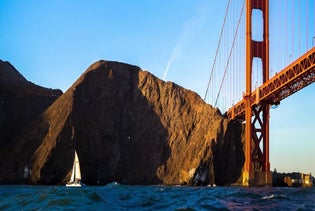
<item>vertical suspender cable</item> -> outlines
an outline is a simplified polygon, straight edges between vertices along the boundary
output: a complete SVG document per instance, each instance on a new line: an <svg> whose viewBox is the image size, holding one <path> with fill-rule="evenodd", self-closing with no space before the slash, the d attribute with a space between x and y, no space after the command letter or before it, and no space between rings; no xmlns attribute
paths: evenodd
<svg viewBox="0 0 315 211"><path fill-rule="evenodd" d="M284 34L285 33L284 51L285 52L289 52L289 47L288 49L289 44L288 33L288 22L287 24L288 18L288 0L286 0L285 7L286 8L285 11L285 17L284 21L286 22L285 30ZM284 62L286 63L290 63L286 60L289 59L284 55L286 55L284 52L283 56L284 58Z"/></svg>
<svg viewBox="0 0 315 211"><path fill-rule="evenodd" d="M308 50L308 1L306 1L306 50Z"/></svg>
<svg viewBox="0 0 315 211"><path fill-rule="evenodd" d="M221 30L219 38L218 46L217 47L215 56L213 64L211 70L210 76L208 81L207 88L205 94L204 100L205 100L208 92L209 86L211 82L213 74L216 61L218 54L218 53L220 46L222 36L224 29L225 24L228 12L230 3L230 0L228 0L228 2L225 13L224 19Z"/></svg>
<svg viewBox="0 0 315 211"><path fill-rule="evenodd" d="M279 18L277 18L277 24L278 22L276 30L277 36L277 44L275 43L277 46L276 46L278 50L278 58L277 63L278 61L278 68L276 69L280 70L283 66L282 56L280 55L282 55L281 42L282 39L281 34L281 30L282 24L281 19L282 15L281 14Z"/></svg>
<svg viewBox="0 0 315 211"><path fill-rule="evenodd" d="M216 106L222 89L223 83L224 82L227 70L227 66L228 67L231 55L231 53L234 47L236 35L237 35L240 23L244 9L245 5L245 1L244 1L240 15L237 26L236 31L234 35L232 44L229 54L228 59L224 72L223 77L221 81L220 87L215 101L215 105L213 106Z"/></svg>
<svg viewBox="0 0 315 211"><path fill-rule="evenodd" d="M299 12L298 10L299 20L298 24L299 30L299 55L298 56L302 55L301 54L301 4L297 4L300 6L298 8Z"/></svg>
<svg viewBox="0 0 315 211"><path fill-rule="evenodd" d="M292 0L292 44L291 42L292 48L292 52L290 56L291 56L292 59L294 57L294 0ZM289 62L290 64L292 61L292 60L291 58Z"/></svg>

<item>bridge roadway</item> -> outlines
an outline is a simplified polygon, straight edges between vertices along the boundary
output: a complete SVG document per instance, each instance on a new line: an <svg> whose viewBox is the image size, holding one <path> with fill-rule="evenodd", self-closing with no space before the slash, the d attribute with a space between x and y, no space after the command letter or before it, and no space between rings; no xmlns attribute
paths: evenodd
<svg viewBox="0 0 315 211"><path fill-rule="evenodd" d="M300 57L281 71L277 73L271 78L252 92L250 98L251 106L262 104L278 105L280 101L300 90L312 83L315 82L315 47L314 47ZM230 108L226 113L227 117L231 119L237 118L241 119L245 119L245 103L244 99L243 99Z"/></svg>

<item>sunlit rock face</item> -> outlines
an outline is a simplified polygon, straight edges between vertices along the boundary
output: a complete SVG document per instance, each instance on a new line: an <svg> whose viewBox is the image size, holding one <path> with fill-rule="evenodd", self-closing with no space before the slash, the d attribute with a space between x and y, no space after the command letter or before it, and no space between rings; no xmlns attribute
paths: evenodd
<svg viewBox="0 0 315 211"><path fill-rule="evenodd" d="M1 167L0 179L1 183L23 183L28 182L36 184L63 184L68 181L73 163L74 150L77 151L80 161L83 182L87 184L106 184L114 181L124 184L171 184L206 185L215 183L224 185L236 182L240 176L244 160L243 145L241 139L242 130L240 124L230 121L222 116L218 110L207 104L195 93L173 83L163 81L136 66L116 62L98 61L90 66L74 84L61 96L15 140L13 147L9 149L4 163ZM26 165L31 171L27 176L24 172Z"/></svg>

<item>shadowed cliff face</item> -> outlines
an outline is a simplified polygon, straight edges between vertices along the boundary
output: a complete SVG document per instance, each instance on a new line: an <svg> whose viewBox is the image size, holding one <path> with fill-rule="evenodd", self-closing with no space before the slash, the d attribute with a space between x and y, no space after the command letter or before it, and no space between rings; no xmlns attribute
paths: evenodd
<svg viewBox="0 0 315 211"><path fill-rule="evenodd" d="M221 126L221 131L227 131L219 136L223 138L219 138L217 142L213 146L214 167L215 177L216 178L215 183L218 185L243 184L242 183L240 176L242 173L242 168L244 164L245 160L244 150L245 150L243 145L244 141L243 137L243 129L241 124L237 121L224 122Z"/></svg>
<svg viewBox="0 0 315 211"><path fill-rule="evenodd" d="M90 66L86 72L77 80L69 90L55 101L38 119L31 124L19 138L15 140L13 148L7 149L10 153L2 166L0 178L0 182L28 182L40 184L63 184L69 179L73 161L74 151L76 149L80 160L82 177L84 184L104 184L115 181L126 184L212 184L218 181L221 185L236 182L240 174L243 163L243 156L240 125L229 121L221 116L220 112L204 102L196 93L169 82L164 82L138 67L116 62L99 61ZM32 170L32 174L28 177L23 176L25 165Z"/></svg>
<svg viewBox="0 0 315 211"><path fill-rule="evenodd" d="M26 126L38 116L56 100L62 93L60 90L47 89L34 84L26 80L10 63L0 60L0 150L12 141L12 139L20 134Z"/></svg>

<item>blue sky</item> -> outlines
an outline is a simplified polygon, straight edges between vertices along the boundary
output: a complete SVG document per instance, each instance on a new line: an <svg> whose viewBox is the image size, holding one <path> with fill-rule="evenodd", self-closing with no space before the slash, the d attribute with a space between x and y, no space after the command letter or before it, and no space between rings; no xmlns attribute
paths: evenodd
<svg viewBox="0 0 315 211"><path fill-rule="evenodd" d="M167 81L172 81L184 87L195 91L202 97L204 96L218 41L227 1L203 0L174 0L170 1L154 0L133 1L129 0L120 1L116 0L56 0L48 1L32 0L28 1L12 0L1 0L0 5L0 59L9 61L29 80L44 87L59 88L66 91L71 85L87 68L91 64L100 59L119 61L136 65ZM277 109L271 111L270 151L271 167L284 172L292 171L315 172L315 115L312 111L315 106L315 86L314 84L283 101ZM271 67L275 73L290 61L298 57L297 52L301 53L312 46L312 40L315 35L314 12L314 1L303 1L281 0L287 4L282 6L279 0L271 4L271 19L274 29L284 25L283 34L289 34L294 31L284 39L281 35L272 37L271 44L283 42L283 51L290 51L281 57L274 56L276 51L272 51ZM295 27L288 27L284 19L290 17L292 5L300 10L295 11ZM295 41L292 47L287 47L286 43L292 40L303 40ZM307 14L308 18L304 20L301 14ZM289 12L280 13L284 7ZM309 9L305 12L303 6L307 5ZM303 26L307 23L308 27Z"/></svg>

